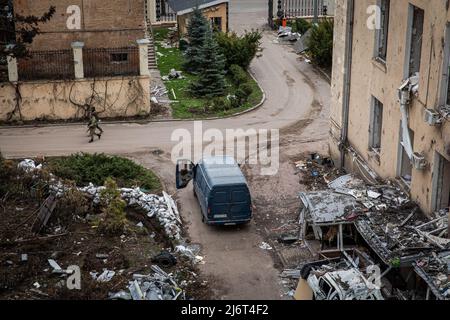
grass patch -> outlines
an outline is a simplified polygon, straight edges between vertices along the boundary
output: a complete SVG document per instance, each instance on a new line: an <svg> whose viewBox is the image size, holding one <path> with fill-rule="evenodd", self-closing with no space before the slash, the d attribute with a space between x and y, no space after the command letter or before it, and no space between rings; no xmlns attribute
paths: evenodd
<svg viewBox="0 0 450 320"><path fill-rule="evenodd" d="M60 178L71 180L75 182L78 186L86 186L91 182L95 185L103 185L108 178L113 178L117 183L119 187L132 187L137 186L152 192L157 192L161 191L161 185L159 180L153 172L139 165L128 159L115 156L110 156L103 154L93 154L79 153L66 157L58 157L49 159L48 163L50 171Z"/></svg>
<svg viewBox="0 0 450 320"><path fill-rule="evenodd" d="M219 117L231 115L248 109L256 105L262 100L263 94L260 88L254 79L247 73L248 81L253 88L253 92L250 96L248 102L240 107L224 111L219 111L205 114L199 113L193 113L191 109L202 109L208 103L208 99L192 97L188 90L190 83L196 80L196 76L185 72L183 68L183 62L184 60L182 52L177 48L164 48L160 42L168 37L169 30L164 28L155 30L155 42L158 55L158 68L163 76L169 75L171 69L183 72L184 79L169 80L164 82L170 99L178 101L171 104L173 117L180 119L204 118L217 116ZM225 97L229 94L234 94L237 88L232 83L230 78L226 76L226 83L227 87Z"/></svg>

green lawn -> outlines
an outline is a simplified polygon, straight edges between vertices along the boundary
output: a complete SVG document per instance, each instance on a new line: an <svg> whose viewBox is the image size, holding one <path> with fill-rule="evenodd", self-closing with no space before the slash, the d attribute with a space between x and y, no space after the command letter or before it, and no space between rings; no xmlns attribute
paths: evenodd
<svg viewBox="0 0 450 320"><path fill-rule="evenodd" d="M161 41L167 37L168 29L154 29L156 49L163 56L158 55L158 67L162 76L168 75L171 69L183 72L184 79L179 79L166 81L165 83L170 99L178 102L171 103L173 118L183 119L196 118L202 118L218 116L225 116L246 110L256 105L261 101L263 94L259 87L252 77L248 73L249 82L252 86L254 90L249 99L248 103L238 108L210 113L205 113L201 111L208 101L208 99L192 97L188 91L190 83L195 80L195 76L183 71L183 56L181 51L177 48L165 48L161 45ZM228 78L227 81L227 95L235 92L236 88ZM200 111L193 112L196 109Z"/></svg>

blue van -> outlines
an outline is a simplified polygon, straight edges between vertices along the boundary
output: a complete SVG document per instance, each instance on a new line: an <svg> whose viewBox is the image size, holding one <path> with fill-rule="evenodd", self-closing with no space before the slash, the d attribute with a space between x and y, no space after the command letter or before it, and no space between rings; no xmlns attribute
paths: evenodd
<svg viewBox="0 0 450 320"><path fill-rule="evenodd" d="M204 158L196 165L189 161L183 160L178 161L176 171L176 179L177 189L185 188L192 179L194 194L197 198L201 209L202 221L207 224L214 225L232 225L248 223L252 217L252 207L251 198L247 182L239 166L232 157L222 156L216 157Z"/></svg>

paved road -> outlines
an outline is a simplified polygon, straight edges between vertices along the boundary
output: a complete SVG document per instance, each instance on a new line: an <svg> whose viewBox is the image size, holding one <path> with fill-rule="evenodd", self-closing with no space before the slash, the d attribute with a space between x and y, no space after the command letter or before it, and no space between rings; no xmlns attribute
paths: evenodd
<svg viewBox="0 0 450 320"><path fill-rule="evenodd" d="M170 161L170 153L175 142L171 142L171 133L178 128L185 128L192 132L193 122L184 121L180 122L164 122L144 124L109 124L104 126L105 134L101 141L88 145L85 125L33 128L0 128L0 149L6 157L23 157L65 155L80 151L89 152L103 152L113 154L124 154L136 159L148 167L154 169L163 178L171 192L175 192L173 184L174 179L173 166ZM192 195L192 190L189 188L177 193L183 217L188 224L188 229L192 242L201 244L206 263L200 266L202 272L210 278L218 298L227 299L281 299L282 289L270 255L257 246L264 240L259 236L255 223L243 229L219 229L207 227L201 223L198 204ZM267 94L267 100L261 108L253 112L234 118L203 122L204 129L215 128L222 130L229 128L279 129L287 127L304 129L302 123L309 124L308 131L312 134L327 132L323 125L313 128L309 116L318 114L313 112L319 106L329 106L329 84L308 64L298 61L298 57L288 49L274 42L275 38L271 32L265 32L263 40L264 54L252 63L251 70ZM231 0L230 14L231 26L234 30L240 31L253 28L263 28L267 14L267 0ZM154 156L148 151L157 149L164 151L163 156Z"/></svg>

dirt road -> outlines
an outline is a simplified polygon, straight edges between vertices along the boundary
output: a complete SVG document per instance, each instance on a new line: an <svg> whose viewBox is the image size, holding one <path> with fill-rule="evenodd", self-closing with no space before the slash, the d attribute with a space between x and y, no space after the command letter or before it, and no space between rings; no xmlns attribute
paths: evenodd
<svg viewBox="0 0 450 320"><path fill-rule="evenodd" d="M271 252L262 250L258 247L267 235L267 229L264 224L283 220L283 216L294 215L298 206L296 196L302 188L294 174L293 160L300 154L311 151L326 151L326 140L328 129L327 117L329 109L330 85L308 64L299 60L298 56L289 49L276 43L274 34L265 30L263 40L263 56L252 63L251 70L266 93L268 99L260 109L239 117L203 122L204 129L215 128L223 131L228 128L257 129L281 129L280 172L274 177L261 177L257 168L246 168L246 172L257 209L254 222L247 227L226 229L206 227L201 221L198 205L192 194L192 188L177 192L183 218L188 224L188 231L192 242L201 244L206 263L199 267L209 279L218 299L276 299L285 298ZM65 155L80 151L127 155L154 170L162 178L170 192L174 194L174 167L170 160L171 149L175 143L171 141L171 133L179 127L193 132L193 123L189 121L176 122L161 122L145 124L109 124L104 126L105 134L101 141L88 145L84 125L32 128L0 128L0 149L6 157L23 157ZM259 28L264 24L267 14L267 0L232 0L230 7L231 27L236 30Z"/></svg>

